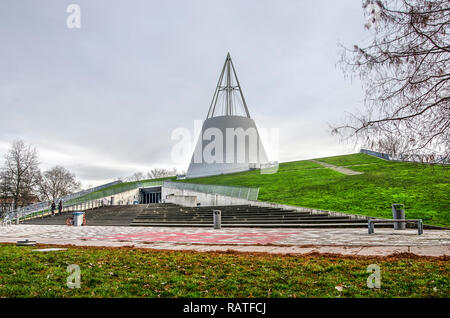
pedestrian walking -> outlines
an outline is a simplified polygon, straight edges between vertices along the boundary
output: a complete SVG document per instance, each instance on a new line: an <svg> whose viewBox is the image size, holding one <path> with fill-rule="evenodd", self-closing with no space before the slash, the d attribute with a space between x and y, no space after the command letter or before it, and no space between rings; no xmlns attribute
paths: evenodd
<svg viewBox="0 0 450 318"><path fill-rule="evenodd" d="M62 213L63 205L62 200L60 200L58 206L58 214L61 215Z"/></svg>
<svg viewBox="0 0 450 318"><path fill-rule="evenodd" d="M51 205L51 215L54 216L54 214L56 206L55 202L53 201Z"/></svg>

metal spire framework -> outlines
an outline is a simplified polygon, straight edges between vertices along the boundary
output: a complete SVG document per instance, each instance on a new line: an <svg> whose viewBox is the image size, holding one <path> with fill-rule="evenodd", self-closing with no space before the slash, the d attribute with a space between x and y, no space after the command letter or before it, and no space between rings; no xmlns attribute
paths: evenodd
<svg viewBox="0 0 450 318"><path fill-rule="evenodd" d="M232 60L230 54L228 53L211 103L208 113L207 118L222 116L242 116L250 118L250 116L240 85Z"/></svg>
<svg viewBox="0 0 450 318"><path fill-rule="evenodd" d="M217 84L209 109L207 117L202 126L202 130L197 143L188 169L185 178L192 178L232 173L257 169L268 163L268 158L260 138L255 122L250 116L230 54L228 53Z"/></svg>

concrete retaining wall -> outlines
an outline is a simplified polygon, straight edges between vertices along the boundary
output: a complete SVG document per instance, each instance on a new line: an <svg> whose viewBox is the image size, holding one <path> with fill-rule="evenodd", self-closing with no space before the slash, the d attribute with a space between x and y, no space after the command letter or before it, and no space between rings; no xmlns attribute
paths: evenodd
<svg viewBox="0 0 450 318"><path fill-rule="evenodd" d="M193 207L197 206L197 196L180 195L170 194L165 197L165 202L167 203L171 203L189 207Z"/></svg>
<svg viewBox="0 0 450 318"><path fill-rule="evenodd" d="M112 195L105 197L92 200L88 201L78 204L67 207L64 207L64 211L69 211L84 210L102 206L103 205L111 205L111 199L112 197L112 205L124 205L133 204L134 201L139 199L139 188L137 188Z"/></svg>
<svg viewBox="0 0 450 318"><path fill-rule="evenodd" d="M113 199L113 204L116 205L122 205L133 204L134 200L139 200L139 188L135 189L134 189L119 193L113 195L98 199L99 200L106 200L110 201L112 197Z"/></svg>
<svg viewBox="0 0 450 318"><path fill-rule="evenodd" d="M167 197L171 195L184 196L195 196L197 199L197 203L203 206L230 205L237 205L248 204L249 200L239 198L231 197L215 194L206 193L198 192L190 190L173 188L166 187L162 187L162 197L164 201ZM256 202L255 200L251 202Z"/></svg>

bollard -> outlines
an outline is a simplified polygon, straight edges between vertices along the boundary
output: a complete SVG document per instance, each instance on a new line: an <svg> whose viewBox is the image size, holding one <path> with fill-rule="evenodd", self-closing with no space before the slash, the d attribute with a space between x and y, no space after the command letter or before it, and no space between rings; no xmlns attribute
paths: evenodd
<svg viewBox="0 0 450 318"><path fill-rule="evenodd" d="M221 229L221 211L219 210L213 210L213 221L214 229Z"/></svg>
<svg viewBox="0 0 450 318"><path fill-rule="evenodd" d="M422 235L423 233L423 222L420 218L420 220L418 220L418 235Z"/></svg>
<svg viewBox="0 0 450 318"><path fill-rule="evenodd" d="M392 209L393 219L396 220L404 220L405 218L405 212L404 205L402 204L392 204ZM395 223L394 224L394 230L404 230L406 227L406 223L402 222L397 222Z"/></svg>

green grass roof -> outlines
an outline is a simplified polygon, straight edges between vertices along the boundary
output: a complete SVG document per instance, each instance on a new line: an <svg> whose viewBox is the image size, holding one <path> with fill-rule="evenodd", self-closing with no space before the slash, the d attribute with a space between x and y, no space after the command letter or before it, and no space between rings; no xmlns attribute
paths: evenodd
<svg viewBox="0 0 450 318"><path fill-rule="evenodd" d="M321 158L317 160L362 172L363 174L349 176L324 167L316 163L307 160L281 163L278 172L274 174L262 174L258 171L254 171L225 175L183 180L185 182L252 187L260 187L259 200L306 207L322 209L369 216L389 218L392 216L391 203L405 203L406 218L421 218L428 224L450 226L450 168L443 166L388 161L364 154L354 154L349 155Z"/></svg>

